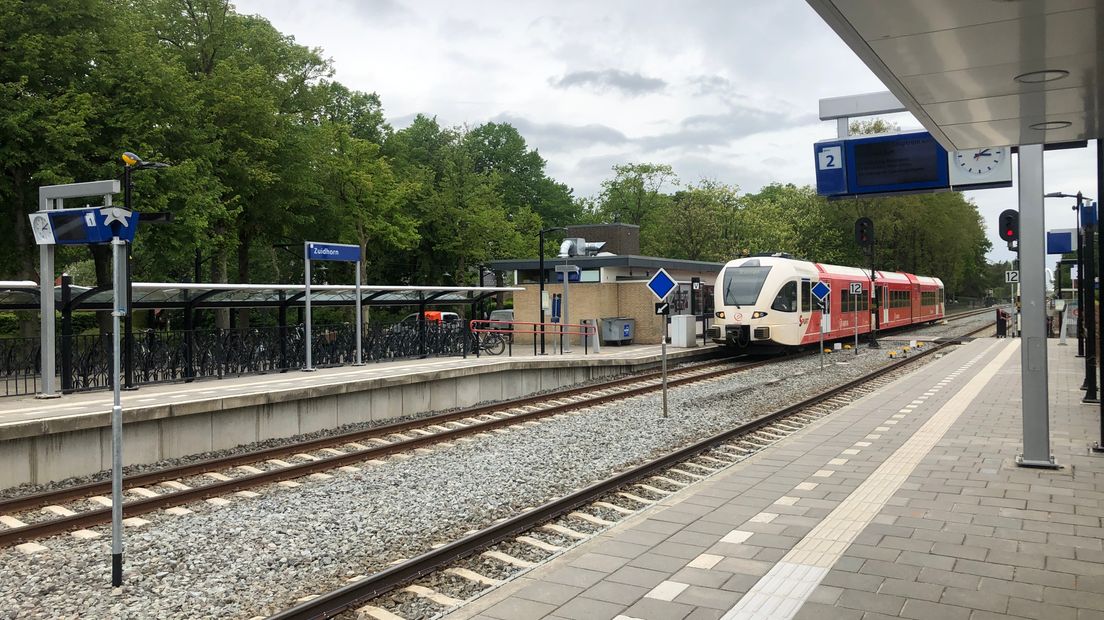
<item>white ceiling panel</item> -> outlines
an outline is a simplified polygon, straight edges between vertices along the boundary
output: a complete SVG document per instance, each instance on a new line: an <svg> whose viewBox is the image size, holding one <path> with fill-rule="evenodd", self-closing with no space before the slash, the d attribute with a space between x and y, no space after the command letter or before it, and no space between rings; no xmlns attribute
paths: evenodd
<svg viewBox="0 0 1104 620"><path fill-rule="evenodd" d="M1013 119L942 126L942 130L958 148L979 148L988 146L1010 144L1015 145L1065 142L1088 139L1096 136L1098 129L1094 121L1091 125L1087 125L1082 115L1059 115L1023 119ZM1067 121L1071 123L1069 127L1044 131L1031 129L1030 124L1045 121Z"/></svg>
<svg viewBox="0 0 1104 620"><path fill-rule="evenodd" d="M908 2L897 0L837 0L833 3L864 37L868 41L879 39L939 31L1036 16L1046 13L1054 13L1094 7L1094 0L925 0L921 2Z"/></svg>
<svg viewBox="0 0 1104 620"><path fill-rule="evenodd" d="M1006 120L1039 116L1078 114L1085 110L1095 111L1098 106L1096 98L1083 88L1045 91L1015 95L971 99L925 105L925 109L935 122L940 125L946 125L998 120Z"/></svg>
<svg viewBox="0 0 1104 620"><path fill-rule="evenodd" d="M1013 58L1038 59L1092 52L1097 49L1095 8L1084 10L1054 13L1023 20L1005 21L914 35L869 41L870 47L897 76L906 76L1004 64Z"/></svg>
<svg viewBox="0 0 1104 620"><path fill-rule="evenodd" d="M1095 52L1073 56L1059 57L1045 60L1027 60L997 65L912 76L902 77L901 82L913 95L919 104L926 105L941 102L952 102L970 99L1044 91L1049 88L1081 88L1100 83L1096 76L1099 54ZM1025 83L1014 80L1015 76L1045 69L1049 67L1069 71L1069 76L1051 83Z"/></svg>
<svg viewBox="0 0 1104 620"><path fill-rule="evenodd" d="M995 145L1048 143L1097 138L1104 121L1104 0L806 0L944 147L960 149ZM1069 72L1062 78L1029 84L1015 79L1022 74L1045 69ZM1069 121L1069 127L1042 131L1030 125L1045 122Z"/></svg>

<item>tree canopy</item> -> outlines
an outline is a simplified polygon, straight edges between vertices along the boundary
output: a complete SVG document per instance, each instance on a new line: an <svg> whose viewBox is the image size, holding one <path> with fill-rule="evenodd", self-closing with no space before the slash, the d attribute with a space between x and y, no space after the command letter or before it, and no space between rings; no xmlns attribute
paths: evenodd
<svg viewBox="0 0 1104 620"><path fill-rule="evenodd" d="M984 280L987 245L976 208L958 193L827 203L808 187L774 184L750 195L714 179L684 184L667 163L616 164L596 197L582 198L547 173L547 160L508 122L447 128L426 112L399 130L388 125L381 96L341 85L324 50L303 46L260 17L239 15L227 0L0 0L0 208L11 232L0 250L0 268L9 279L37 279L34 249L26 214L36 209L40 185L121 177L123 150L173 165L163 170L134 172L136 209L173 213L172 225L145 227L135 245L135 278L162 281L285 282L301 279L301 244L306 238L359 244L365 252L365 281L418 284L475 284L481 266L494 259L534 256L540 228L587 222L618 222L641 225L643 252L666 257L722 261L744 253L779 250L825 262L858 264L863 260L851 240L850 226L859 214L873 217L878 230L880 266L940 276L951 290L967 290ZM108 258L103 248L66 248L59 251L59 267L107 285Z"/></svg>

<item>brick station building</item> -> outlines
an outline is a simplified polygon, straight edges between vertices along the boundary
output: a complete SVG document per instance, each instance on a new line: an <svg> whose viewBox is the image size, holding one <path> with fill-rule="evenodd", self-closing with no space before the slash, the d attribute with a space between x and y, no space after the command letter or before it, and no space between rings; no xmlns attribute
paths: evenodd
<svg viewBox="0 0 1104 620"><path fill-rule="evenodd" d="M635 319L634 344L659 344L663 331L663 320L655 314L655 298L645 284L661 267L679 283L678 290L672 293L672 314L690 314L691 278L700 278L702 285L700 293L701 313L711 317L713 284L724 263L672 259L639 255L639 227L621 224L568 227L567 236L607 242L601 255L545 258L545 289L550 296L563 293L562 274L555 271L557 265L576 265L581 271L570 279L568 318L573 325L583 320L619 317ZM506 272L506 282L526 289L513 293L515 321L533 323L540 321L539 258L491 261L492 270ZM519 334L514 341L518 344L531 344L532 336ZM546 322L551 322L551 314L546 312Z"/></svg>

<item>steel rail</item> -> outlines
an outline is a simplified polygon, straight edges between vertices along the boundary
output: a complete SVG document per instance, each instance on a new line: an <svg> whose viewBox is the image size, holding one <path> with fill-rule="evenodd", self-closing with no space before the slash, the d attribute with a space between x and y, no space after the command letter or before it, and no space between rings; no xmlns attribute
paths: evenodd
<svg viewBox="0 0 1104 620"><path fill-rule="evenodd" d="M353 442L357 442L423 427L529 405L559 398L566 398L595 391L658 378L661 373L657 371L613 380L588 386L567 388L540 395L525 397L462 409L457 411L382 425L366 429L273 447L241 454L231 455L125 477L123 483L126 488L138 487L227 468ZM110 481L98 481L0 501L0 515L23 511L78 498L110 492ZM690 373L712 365L735 362L735 358L728 357L721 359L682 367L672 372L679 374Z"/></svg>
<svg viewBox="0 0 1104 620"><path fill-rule="evenodd" d="M128 517L280 481L318 473L353 463L381 457L458 437L507 426L569 410L588 407L657 390L657 384L633 389L491 421L337 456L321 457L317 460L203 485L195 488L167 493L124 503L124 515ZM321 438L134 475L124 479L125 488L133 488L198 475L217 470L395 434L414 429L579 395L629 384L653 381L662 373L653 372L577 388L570 388L542 395L525 397L423 418L398 422L343 434ZM110 508L82 511L77 514L0 531L0 547L100 524L110 515ZM109 492L110 481L101 481L0 501L0 514L11 514L65 501ZM670 387L717 377L789 359L792 355L759 361L670 381ZM676 374L688 374L716 364L732 363L732 357L679 368Z"/></svg>
<svg viewBox="0 0 1104 620"><path fill-rule="evenodd" d="M589 386L565 389L538 396L529 396L488 405L467 408L454 412L378 426L372 428L264 449L247 453L216 458L180 466L124 477L125 488L138 487L205 473L209 471L226 468L363 440L436 424L477 416L504 409L520 407L551 399L568 397L600 389L606 389L661 376L660 371L616 379ZM87 483L0 501L0 514L10 514L70 500L110 492L110 481ZM734 357L681 367L671 372L683 374L718 363L731 363ZM946 319L964 318L990 309L946 315Z"/></svg>
<svg viewBox="0 0 1104 620"><path fill-rule="evenodd" d="M640 395L661 389L660 384L651 383L642 386L582 400L557 405L431 434L310 461L253 474L249 474L192 488L126 502L123 507L126 518L263 485L335 469L339 467L382 457L505 427L573 410L599 405ZM110 518L111 508L102 508L0 531L0 547L68 531L103 524ZM672 387L724 376L777 362L785 358L775 358L671 380L667 386ZM540 398L542 402L563 397L553 393ZM247 462L258 462L255 452ZM501 404L492 408L495 412L504 409ZM471 417L470 413L462 417Z"/></svg>
<svg viewBox="0 0 1104 620"><path fill-rule="evenodd" d="M270 616L266 620L311 620L327 618L369 601L477 551L510 538L604 496L618 489L735 438L752 433L779 420L819 404L869 381L914 363L953 343L944 343L840 385L812 397L685 447L491 526L340 588ZM991 326L987 325L968 334L975 334Z"/></svg>

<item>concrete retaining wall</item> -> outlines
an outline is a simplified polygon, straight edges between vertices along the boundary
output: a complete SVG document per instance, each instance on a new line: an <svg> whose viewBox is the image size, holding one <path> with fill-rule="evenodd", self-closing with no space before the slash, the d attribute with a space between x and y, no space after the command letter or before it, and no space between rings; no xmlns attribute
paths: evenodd
<svg viewBox="0 0 1104 620"><path fill-rule="evenodd" d="M565 387L595 379L644 370L657 365L655 358L629 363L623 360L544 362L518 362L490 367L471 367L359 381L319 387L253 394L246 396L198 400L192 402L129 408L124 411L124 460L127 465L149 463L332 428L351 423L386 420L402 416L522 397L541 391ZM0 489L25 483L39 484L110 469L111 434L109 413L34 421L0 428Z"/></svg>

